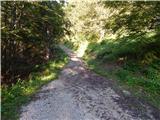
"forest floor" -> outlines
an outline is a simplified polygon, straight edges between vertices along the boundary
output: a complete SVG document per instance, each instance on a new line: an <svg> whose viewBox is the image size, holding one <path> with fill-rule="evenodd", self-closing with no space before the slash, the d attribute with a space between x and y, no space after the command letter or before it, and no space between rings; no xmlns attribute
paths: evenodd
<svg viewBox="0 0 160 120"><path fill-rule="evenodd" d="M160 111L144 102L132 96L130 92L120 89L117 84L113 81L105 78L89 70L83 61L79 58L78 58L76 54L64 46L60 46L68 55L70 59L68 64L64 68L61 72L57 80L55 80L42 87L37 94L33 97L31 102L26 105L22 107L21 111L20 120L160 120Z"/></svg>

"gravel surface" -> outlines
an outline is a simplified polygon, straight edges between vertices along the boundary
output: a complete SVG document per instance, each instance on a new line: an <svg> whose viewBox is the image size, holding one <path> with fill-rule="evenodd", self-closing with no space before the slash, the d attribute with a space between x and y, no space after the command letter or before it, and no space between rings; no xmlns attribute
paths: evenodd
<svg viewBox="0 0 160 120"><path fill-rule="evenodd" d="M26 105L22 107L21 111L20 120L160 120L160 114L159 116L160 111L142 102L131 96L129 92L124 90L120 90L112 81L98 75L88 70L81 59L77 57L75 53L68 49L63 46L60 47L69 55L70 59L68 64L62 71L58 79L53 81L46 85L41 88L38 93L34 96L32 101Z"/></svg>

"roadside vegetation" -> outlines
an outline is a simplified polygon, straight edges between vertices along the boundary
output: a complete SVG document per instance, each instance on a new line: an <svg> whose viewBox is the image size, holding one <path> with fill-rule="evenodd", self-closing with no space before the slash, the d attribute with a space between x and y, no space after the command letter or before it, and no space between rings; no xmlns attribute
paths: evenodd
<svg viewBox="0 0 160 120"><path fill-rule="evenodd" d="M49 83L47 82L55 80L58 76L60 71L67 62L67 56L61 49L57 50L58 54L59 55L55 58L57 59L51 59L47 62L41 65L39 65L35 66L34 71L30 73L28 78L27 79L19 80L14 84L9 87L4 85L2 87L2 120L14 120L19 118L20 108L21 106L25 104L32 99L32 97L43 85Z"/></svg>
<svg viewBox="0 0 160 120"><path fill-rule="evenodd" d="M56 79L59 73L60 69L64 66L67 61L67 57L65 53L58 47L58 45L65 32L64 25L65 27L65 22L63 8L62 10L63 3L58 3L55 1L45 1L41 2L25 1L2 1L1 4L1 54L2 52L1 61L1 70L2 68L1 77L1 99L1 106L2 120L13 120L18 119L21 106L27 103L31 98L38 90L42 85L46 84L50 81Z"/></svg>
<svg viewBox="0 0 160 120"><path fill-rule="evenodd" d="M153 55L152 53L148 53L148 57L146 52L150 49L148 48L144 48L150 44L151 43L144 44L143 49L143 51L139 47L138 43L130 42L132 43L123 42L126 41L131 41L135 39L145 40L151 42L155 41L156 36L154 34L153 36L149 38L145 38L146 35L137 38L137 36L131 36L123 38L117 41L117 39L104 40L104 41L98 44L90 44L88 48L84 57L84 58L87 62L90 68L94 70L95 72L105 76L108 78L116 80L120 83L120 85L129 90L135 95L146 100L155 106L160 108L160 101L159 103L160 95L160 61L157 57L151 56L149 55ZM147 58L143 58L143 53L141 53L146 50L145 54ZM158 47L154 49L160 49ZM154 40L153 41L149 41L151 40L149 39ZM116 41L116 44L113 43ZM148 32L147 35L149 34ZM136 57L141 57L139 58Z"/></svg>
<svg viewBox="0 0 160 120"><path fill-rule="evenodd" d="M68 39L66 43L70 48L76 49L78 53L80 48L85 45L87 40L87 46L83 49L85 53L83 57L86 62L92 70L106 77L117 81L123 89L127 89L134 95L138 97L159 108L160 108L160 101L159 103L160 95L160 22L159 24L160 16L160 2L125 2L115 2L111 1L107 2L85 2L81 3L77 1L78 2L71 2L71 5L66 9L68 10L66 14L70 22L70 30L72 34L66 37Z"/></svg>
<svg viewBox="0 0 160 120"><path fill-rule="evenodd" d="M58 46L62 43L78 52L78 57L83 57L90 68L99 74L116 81L125 89L131 91L133 95L145 100L149 103L159 108L160 108L160 26L160 2L156 1L98 1L92 1L84 0L83 2L79 0L69 0L67 4L63 1L58 2L54 1L43 1L39 2L35 1L2 1L1 4L1 73L2 109L2 120L11 120L18 119L18 114L20 107L31 99L32 95L36 93L41 86L52 80L57 78L58 73L67 61L67 57Z"/></svg>
<svg viewBox="0 0 160 120"><path fill-rule="evenodd" d="M64 13L62 9L62 4L57 3L56 1L49 2L35 2L29 1L31 2L17 1L4 1L1 3L2 9L2 16L1 33L2 40L1 44L2 48L2 84L6 84L9 85L17 82L18 79L27 77L34 67L36 65L44 63L52 58L56 58L57 52L55 48L59 42L65 31L64 30L65 21L63 17Z"/></svg>

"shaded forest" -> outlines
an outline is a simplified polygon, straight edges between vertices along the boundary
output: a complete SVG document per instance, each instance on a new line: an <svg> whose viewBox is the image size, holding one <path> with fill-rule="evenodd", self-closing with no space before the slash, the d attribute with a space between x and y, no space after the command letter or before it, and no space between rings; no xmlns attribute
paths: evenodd
<svg viewBox="0 0 160 120"><path fill-rule="evenodd" d="M109 61L116 61L119 63L124 63L130 60L144 65L151 64L156 61L159 61L160 55L160 39L159 41L160 33L159 34L160 26L160 2L88 2L70 1L68 5L64 6L63 2L59 3L55 1L49 2L2 2L2 25L1 29L2 35L2 83L8 84L15 83L18 79L27 77L36 65L43 63L52 58L56 58L57 52L56 54L57 44L63 42L75 49L78 49L87 42L86 53L89 53L95 50L97 46L101 48L96 50L94 55L97 59L101 59L102 62Z"/></svg>
<svg viewBox="0 0 160 120"><path fill-rule="evenodd" d="M18 118L17 111L19 110L20 106L27 102L32 95L43 85L57 77L60 70L67 62L67 57L59 47L59 44L63 44L68 47L76 51L79 57L82 57L90 69L101 75L115 80L126 89L131 90L134 95L147 100L153 105L160 108L160 26L160 2L156 1L92 1L94 2L76 0L78 1L69 0L68 2L44 1L39 2L35 1L5 1L1 2L1 69L2 97L2 119L7 120L11 119L13 120Z"/></svg>
<svg viewBox="0 0 160 120"><path fill-rule="evenodd" d="M56 45L58 42L60 37L63 36L64 30L64 13L62 9L61 4L59 4L55 1L49 2L50 1L42 2L9 2L5 1L7 2L2 2L1 7L2 5L2 17L1 21L2 21L1 29L2 35L2 40L1 44L2 48L2 84L9 84L14 83L20 78L24 78L28 76L30 72L34 69L35 65L40 65L38 64L44 63L48 60L52 58L54 59L56 56Z"/></svg>
<svg viewBox="0 0 160 120"><path fill-rule="evenodd" d="M67 61L67 57L64 53L58 46L60 39L65 33L65 25L66 23L64 17L65 14L62 8L64 2L60 3L53 1L46 1L40 2L26 1L2 1L1 4L1 54L1 69L2 97L2 111L1 109L2 116L2 120L14 120L18 119L19 111L20 107L28 101L30 100L32 95L35 94L40 87L48 82L57 78L61 68L64 66Z"/></svg>

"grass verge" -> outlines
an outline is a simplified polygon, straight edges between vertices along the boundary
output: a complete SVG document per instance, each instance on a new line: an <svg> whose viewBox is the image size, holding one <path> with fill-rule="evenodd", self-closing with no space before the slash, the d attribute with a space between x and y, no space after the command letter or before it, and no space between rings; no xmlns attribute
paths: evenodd
<svg viewBox="0 0 160 120"><path fill-rule="evenodd" d="M23 104L27 103L31 98L32 95L36 93L41 86L57 78L58 75L61 69L67 62L67 55L61 50L58 51L58 55L55 60L51 60L44 64L39 66L36 66L35 71L36 72L32 72L27 80L20 80L15 84L10 87L4 86L3 85L1 91L2 95L2 104L1 102L2 107L1 111L2 115L2 120L16 120L19 118L19 114L20 108Z"/></svg>
<svg viewBox="0 0 160 120"><path fill-rule="evenodd" d="M101 62L94 59L85 59L86 63L90 69L97 73L109 79L115 80L118 82L122 89L125 89L130 91L134 96L144 100L151 104L152 105L160 109L160 88L160 82L158 78L159 77L159 73L155 73L158 72L151 69L153 68L148 68L151 70L147 70L149 77L146 77L142 75L138 75L137 73L132 71L133 70L132 65L128 66L128 68L122 67L116 68L111 70L104 67L104 63L103 65ZM149 75L150 74L152 75ZM156 74L158 75L155 75Z"/></svg>
<svg viewBox="0 0 160 120"><path fill-rule="evenodd" d="M139 98L144 100L151 104L160 109L160 59L153 54L151 53L159 53L155 51L159 51L158 42L157 42L159 37L157 35L149 33L142 36L137 35L129 36L119 39L109 40L105 40L98 44L92 44L92 43L88 46L87 51L84 57L84 59L89 67L91 69L97 73L108 78L116 80L123 89L127 89L128 90L134 95ZM154 48L153 46L152 48L150 43L154 44ZM141 40L145 41L144 44ZM150 36L151 37L146 37L146 36Z"/></svg>

